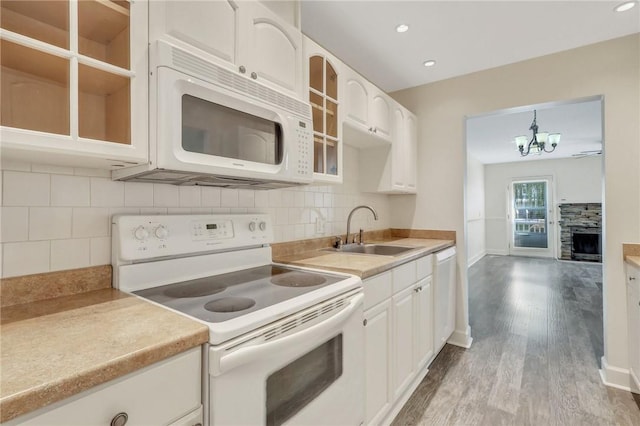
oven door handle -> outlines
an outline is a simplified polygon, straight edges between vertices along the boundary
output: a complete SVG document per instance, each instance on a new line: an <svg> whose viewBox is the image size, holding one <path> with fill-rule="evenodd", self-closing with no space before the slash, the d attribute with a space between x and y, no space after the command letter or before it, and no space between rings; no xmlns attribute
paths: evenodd
<svg viewBox="0 0 640 426"><path fill-rule="evenodd" d="M364 293L359 293L351 298L349 305L333 316L299 332L295 333L267 343L258 344L254 346L241 348L222 356L219 360L218 368L212 364L211 369L212 375L217 376L225 372L252 361L281 351L316 339L340 326L344 321L360 308L363 303L364 297Z"/></svg>

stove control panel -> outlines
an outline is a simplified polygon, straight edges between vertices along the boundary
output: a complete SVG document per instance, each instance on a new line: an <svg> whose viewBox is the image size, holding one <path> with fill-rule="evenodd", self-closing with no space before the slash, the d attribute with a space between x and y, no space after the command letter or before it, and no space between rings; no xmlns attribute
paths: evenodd
<svg viewBox="0 0 640 426"><path fill-rule="evenodd" d="M269 215L262 214L222 214L220 215L160 215L146 216L120 215L114 216L112 223L112 236L113 260L120 262L136 261L164 257L201 253L270 244L273 240L273 232Z"/></svg>

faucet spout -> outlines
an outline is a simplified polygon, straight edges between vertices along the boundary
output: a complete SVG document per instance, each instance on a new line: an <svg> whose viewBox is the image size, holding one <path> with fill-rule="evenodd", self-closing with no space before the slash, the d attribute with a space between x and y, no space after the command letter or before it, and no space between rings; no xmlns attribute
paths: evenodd
<svg viewBox="0 0 640 426"><path fill-rule="evenodd" d="M351 212L349 213L347 221L347 228L345 242L348 243L348 240L350 232L351 220L352 216L356 210L363 209L368 209L373 215L375 220L378 220L378 216L376 211L371 206L365 205L361 205L354 208L353 208ZM360 242L362 243L362 237Z"/></svg>

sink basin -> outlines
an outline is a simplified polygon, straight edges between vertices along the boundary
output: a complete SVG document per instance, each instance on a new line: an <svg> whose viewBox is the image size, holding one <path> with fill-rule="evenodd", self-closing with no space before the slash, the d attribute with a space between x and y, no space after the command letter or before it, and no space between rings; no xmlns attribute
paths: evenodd
<svg viewBox="0 0 640 426"><path fill-rule="evenodd" d="M324 249L324 250L345 253L353 253L368 254L390 256L397 256L406 252L417 249L417 247L411 247L390 245L378 244L367 244L363 245L353 244L348 244L339 249L333 248Z"/></svg>

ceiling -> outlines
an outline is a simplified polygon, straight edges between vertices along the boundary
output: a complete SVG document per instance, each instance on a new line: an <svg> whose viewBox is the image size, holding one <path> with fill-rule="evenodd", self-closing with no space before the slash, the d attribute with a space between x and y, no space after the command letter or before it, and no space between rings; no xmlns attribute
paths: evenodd
<svg viewBox="0 0 640 426"><path fill-rule="evenodd" d="M430 1L333 1L301 0L302 31L383 90L390 92L496 67L635 33L640 32L640 6L620 14L612 9L625 0L571 1L519 0L503 1ZM514 136L523 135L532 136L529 127L533 118L533 106L468 119L467 144L469 153L485 164L571 157L582 152L601 149L602 119L600 100L581 103L538 106L538 122L541 131L558 132L562 134L561 142L554 153L520 157L513 142ZM406 33L397 33L394 28L401 22L410 26ZM428 59L435 59L438 63L429 69L421 64Z"/></svg>
<svg viewBox="0 0 640 426"><path fill-rule="evenodd" d="M595 155L602 147L602 105L599 99L582 102L556 105L549 104L535 107L537 111L537 123L540 131L546 131L550 133L561 133L561 139L554 153L531 154L526 157L521 157L514 142L514 136L526 135L530 141L533 135L529 128L533 119L533 107L518 108L467 119L467 152L482 163L489 164L521 161L544 160L572 157L581 158L586 150Z"/></svg>
<svg viewBox="0 0 640 426"><path fill-rule="evenodd" d="M386 92L399 90L524 60L634 33L640 32L640 6L623 13L615 13L612 8L624 0L573 1L482 1L333 1L301 0L302 31ZM394 28L401 23L409 25L409 31L399 34ZM428 59L437 60L436 66L428 68L421 65Z"/></svg>

